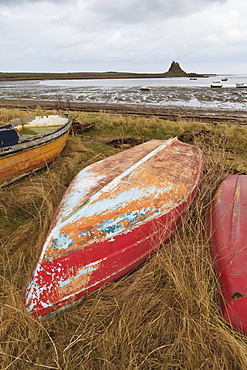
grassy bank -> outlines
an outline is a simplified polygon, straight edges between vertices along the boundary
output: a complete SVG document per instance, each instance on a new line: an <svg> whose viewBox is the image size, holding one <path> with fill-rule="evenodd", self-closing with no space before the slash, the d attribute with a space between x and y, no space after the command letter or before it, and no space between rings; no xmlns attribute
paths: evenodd
<svg viewBox="0 0 247 370"><path fill-rule="evenodd" d="M0 315L0 369L59 369L63 370L94 369L116 370L153 369L227 369L242 370L246 368L247 358L247 338L229 327L219 315L219 288L213 267L209 244L205 234L204 215L219 182L230 173L246 173L247 129L243 127L180 121L175 122L152 118L92 113L71 112L75 121L74 129L62 154L49 167L0 190L0 296L1 300ZM200 147L204 154L205 166L203 181L195 201L171 241L160 249L156 254L137 269L117 282L108 284L85 298L77 305L46 320L38 321L28 315L23 307L22 298L30 276L39 255L42 243L54 213L68 185L78 171L92 163L138 143L152 139L167 139L176 135L183 141ZM12 118L45 114L38 107L35 112L25 111L18 109L0 109L0 125Z"/></svg>

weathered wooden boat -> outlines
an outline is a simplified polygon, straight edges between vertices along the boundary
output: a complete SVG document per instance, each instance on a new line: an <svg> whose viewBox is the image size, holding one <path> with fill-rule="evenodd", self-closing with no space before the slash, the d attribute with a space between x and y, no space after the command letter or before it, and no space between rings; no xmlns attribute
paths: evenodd
<svg viewBox="0 0 247 370"><path fill-rule="evenodd" d="M208 223L209 221L209 234L211 241L216 271L221 285L222 295L220 304L222 313L224 317L234 328L247 334L247 175L234 175L228 177L222 182L218 188L210 209Z"/></svg>
<svg viewBox="0 0 247 370"><path fill-rule="evenodd" d="M65 146L72 122L72 118L68 113L61 115L52 115L13 119L10 123L0 127L0 186L3 186L27 174L44 166L55 158L62 150Z"/></svg>
<svg viewBox="0 0 247 370"><path fill-rule="evenodd" d="M167 141L153 140L126 150L86 167L77 175L68 188L55 214L42 249L41 254L26 291L24 302L29 313L38 317L44 317L66 307L77 301L86 294L95 290L106 282L114 281L134 268L148 258L163 243L171 236L194 197L200 182L203 168L203 160L200 150L193 146L180 142L176 137Z"/></svg>

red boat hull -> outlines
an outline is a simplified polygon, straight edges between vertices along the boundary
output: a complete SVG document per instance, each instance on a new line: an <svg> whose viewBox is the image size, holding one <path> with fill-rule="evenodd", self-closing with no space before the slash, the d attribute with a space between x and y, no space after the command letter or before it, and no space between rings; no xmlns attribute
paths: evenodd
<svg viewBox="0 0 247 370"><path fill-rule="evenodd" d="M235 175L227 177L218 188L209 213L209 231L215 265L221 286L222 293L221 302L221 307L222 313L226 320L236 329L246 334L247 332L247 175Z"/></svg>
<svg viewBox="0 0 247 370"><path fill-rule="evenodd" d="M43 246L42 252L33 274L25 296L25 304L29 313L38 317L43 317L65 308L77 301L86 294L97 289L106 282L114 281L140 264L158 249L161 244L167 241L180 222L181 218L193 199L199 186L203 168L203 161L200 150L187 144L181 143L176 139L165 141L154 140L107 158L83 169L71 183L58 208Z"/></svg>

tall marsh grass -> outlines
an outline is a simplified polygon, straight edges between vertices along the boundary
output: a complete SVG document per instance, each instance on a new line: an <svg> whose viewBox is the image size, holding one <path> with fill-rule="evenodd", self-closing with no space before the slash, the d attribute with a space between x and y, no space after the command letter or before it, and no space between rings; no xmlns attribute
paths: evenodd
<svg viewBox="0 0 247 370"><path fill-rule="evenodd" d="M112 116L103 114L84 114L73 112L74 118L82 123L90 121L97 123L94 129L82 136L72 135L61 155L45 169L0 190L0 296L1 300L0 315L0 369L59 369L63 370L94 369L112 370L157 369L226 369L242 370L247 368L247 338L229 327L220 315L219 304L220 287L216 278L209 244L205 230L205 213L219 183L230 173L246 171L247 130L225 126L211 127L205 124L182 122L173 123L150 118ZM177 135L183 137L189 142L201 148L205 159L205 168L201 186L194 202L171 240L147 261L131 273L114 283L110 283L86 297L73 307L46 320L38 321L27 314L22 302L24 291L41 249L42 243L54 213L68 185L78 171L89 164L121 150L105 144L108 140L130 137L146 140L152 138L163 139ZM3 115L12 117L13 112L4 112ZM33 116L33 111L24 113Z"/></svg>

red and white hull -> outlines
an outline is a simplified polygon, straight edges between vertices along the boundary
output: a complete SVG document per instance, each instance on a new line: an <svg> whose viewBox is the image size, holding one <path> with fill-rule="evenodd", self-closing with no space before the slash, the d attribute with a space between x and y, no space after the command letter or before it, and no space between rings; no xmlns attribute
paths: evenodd
<svg viewBox="0 0 247 370"><path fill-rule="evenodd" d="M28 312L39 317L46 316L70 305L88 293L98 288L106 282L113 281L122 276L145 260L153 253L170 237L181 220L181 216L187 209L194 197L202 176L203 160L200 150L190 145L182 143L175 138L167 141L153 140L117 154L84 168L74 179L67 190L58 208L43 246L41 255L32 276L25 295L25 302Z"/></svg>

